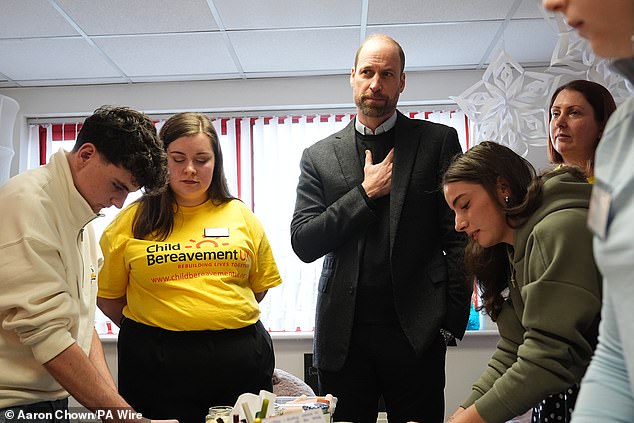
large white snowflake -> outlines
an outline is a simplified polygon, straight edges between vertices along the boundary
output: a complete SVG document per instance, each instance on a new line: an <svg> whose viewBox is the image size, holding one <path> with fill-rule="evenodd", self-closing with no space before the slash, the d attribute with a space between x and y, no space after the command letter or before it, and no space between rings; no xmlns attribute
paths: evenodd
<svg viewBox="0 0 634 423"><path fill-rule="evenodd" d="M476 144L485 140L492 140L509 147L519 154L525 156L530 145L544 145L544 139L546 116L545 105L550 96L554 80L559 78L555 75L538 72L525 71L522 66L515 62L506 52L502 51L489 65L480 81L458 96L452 98L472 121L475 127L474 139Z"/></svg>
<svg viewBox="0 0 634 423"><path fill-rule="evenodd" d="M526 71L507 54L504 50L489 64L481 80L453 99L474 124L474 144L487 140L492 140L509 147L522 156L526 156L530 146L544 146L547 142L547 110L551 95L558 86L575 79L585 79L602 84L611 92L618 105L634 93L632 85L620 75L611 70L608 61L597 57L586 42L567 26L558 14L554 19L545 16L549 24L555 23L558 34L558 41L552 54L550 66L543 72Z"/></svg>
<svg viewBox="0 0 634 423"><path fill-rule="evenodd" d="M545 72L560 76L559 85L575 79L584 79L599 83L607 88L612 94L617 104L621 103L631 96L634 90L630 82L617 73L611 70L609 61L599 57L594 54L588 42L567 26L560 15L556 15L555 20L559 31L557 43L552 54L550 67Z"/></svg>

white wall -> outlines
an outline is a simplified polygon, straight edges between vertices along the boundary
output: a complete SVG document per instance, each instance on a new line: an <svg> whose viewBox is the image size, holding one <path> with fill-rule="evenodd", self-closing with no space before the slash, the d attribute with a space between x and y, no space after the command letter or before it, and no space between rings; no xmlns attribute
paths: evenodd
<svg viewBox="0 0 634 423"><path fill-rule="evenodd" d="M13 88L0 89L0 93L15 99L21 105L14 132L14 149L16 153L11 166L11 176L27 168L27 157L36 151L29 151L26 118L60 116L86 116L103 104L124 105L152 114L171 114L178 111L247 111L293 109L303 106L318 108L338 106L353 106L352 95L347 74L334 76L256 79L250 80L201 81L172 83L156 83L121 85ZM407 74L405 91L401 96L401 104L437 104L450 102L450 97L461 93L481 78L483 71L450 71L414 72Z"/></svg>

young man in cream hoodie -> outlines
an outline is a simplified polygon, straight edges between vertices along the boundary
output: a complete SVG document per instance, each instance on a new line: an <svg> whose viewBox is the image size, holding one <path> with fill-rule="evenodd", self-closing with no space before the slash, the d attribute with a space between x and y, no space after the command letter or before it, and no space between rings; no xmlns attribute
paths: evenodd
<svg viewBox="0 0 634 423"><path fill-rule="evenodd" d="M129 404L120 396L106 363L101 344L94 327L99 252L90 223L102 209L114 205L121 208L128 194L142 187L149 191L160 189L166 184L166 157L151 120L143 114L127 108L102 107L86 119L71 153L61 150L53 155L49 164L13 177L0 190L0 219L4 222L0 234L0 370L0 422L17 421L37 417L37 421L68 421L68 395L73 395L78 401L105 421L138 420Z"/></svg>

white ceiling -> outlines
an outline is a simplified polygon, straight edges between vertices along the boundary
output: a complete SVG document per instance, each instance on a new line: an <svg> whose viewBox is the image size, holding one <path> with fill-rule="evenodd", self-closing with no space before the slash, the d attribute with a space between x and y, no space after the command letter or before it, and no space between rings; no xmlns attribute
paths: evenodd
<svg viewBox="0 0 634 423"><path fill-rule="evenodd" d="M544 16L539 0L0 0L0 88L15 87L224 79L339 74L349 74L356 49L366 35L379 32L390 35L400 42L406 54L406 71L484 68L502 47L522 66L539 66L548 64L558 36Z"/></svg>

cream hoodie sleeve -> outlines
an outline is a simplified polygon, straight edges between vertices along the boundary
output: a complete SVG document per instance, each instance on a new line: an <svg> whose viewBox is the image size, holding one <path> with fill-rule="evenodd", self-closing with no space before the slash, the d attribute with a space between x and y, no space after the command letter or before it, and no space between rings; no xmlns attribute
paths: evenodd
<svg viewBox="0 0 634 423"><path fill-rule="evenodd" d="M75 342L68 328L75 326L78 318L78 307L68 291L68 284L64 278L65 272L60 255L54 246L35 239L23 238L11 244L0 246L0 284L2 293L0 300L1 323L4 330L15 331L21 343L30 347L36 360L41 363L49 361Z"/></svg>

